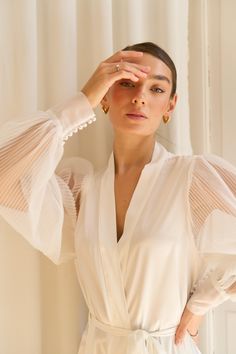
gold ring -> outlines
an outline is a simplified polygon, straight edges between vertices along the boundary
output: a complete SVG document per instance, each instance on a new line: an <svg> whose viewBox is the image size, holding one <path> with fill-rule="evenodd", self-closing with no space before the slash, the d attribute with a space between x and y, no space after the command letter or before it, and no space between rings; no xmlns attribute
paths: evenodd
<svg viewBox="0 0 236 354"><path fill-rule="evenodd" d="M189 333L191 337L197 337L199 333L198 329L197 332L195 334L191 334L188 330L188 334Z"/></svg>
<svg viewBox="0 0 236 354"><path fill-rule="evenodd" d="M120 65L118 64L117 65L116 63L115 70L117 73L120 69Z"/></svg>

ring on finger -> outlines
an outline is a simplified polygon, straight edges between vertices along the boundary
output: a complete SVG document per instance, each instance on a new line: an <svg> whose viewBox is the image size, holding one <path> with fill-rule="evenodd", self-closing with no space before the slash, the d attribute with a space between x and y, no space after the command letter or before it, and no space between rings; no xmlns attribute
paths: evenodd
<svg viewBox="0 0 236 354"><path fill-rule="evenodd" d="M199 333L198 329L195 334L193 334L188 331L188 333L189 333L191 337L197 337Z"/></svg>
<svg viewBox="0 0 236 354"><path fill-rule="evenodd" d="M120 69L120 66L121 65L117 64L115 66L115 70L117 73Z"/></svg>

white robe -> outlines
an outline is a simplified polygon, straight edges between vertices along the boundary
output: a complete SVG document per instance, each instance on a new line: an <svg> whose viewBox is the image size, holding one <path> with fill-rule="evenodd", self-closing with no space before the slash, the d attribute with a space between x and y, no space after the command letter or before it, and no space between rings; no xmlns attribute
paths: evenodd
<svg viewBox="0 0 236 354"><path fill-rule="evenodd" d="M231 165L216 156L178 156L167 152L164 147L156 142L151 162L144 167L133 195L126 215L123 234L117 244L114 186L114 158L112 153L106 168L94 174L91 164L82 159L71 159L62 164L55 175L56 168L63 154L63 143L73 132L94 121L94 114L85 96L81 93L69 101L46 112L39 112L32 119L16 124L8 124L1 129L0 148L0 214L36 248L40 250L56 263L74 258L79 282L89 310L88 322L80 344L79 354L194 354L201 353L188 333L181 345L174 345L174 335L186 304L189 310L199 315L229 299L236 301L236 295L227 291L236 281L236 169ZM80 211L77 219L75 203L80 197Z"/></svg>

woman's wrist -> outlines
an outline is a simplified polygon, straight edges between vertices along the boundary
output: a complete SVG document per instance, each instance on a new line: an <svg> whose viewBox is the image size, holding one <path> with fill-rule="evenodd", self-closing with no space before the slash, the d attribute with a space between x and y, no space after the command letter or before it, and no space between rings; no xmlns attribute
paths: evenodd
<svg viewBox="0 0 236 354"><path fill-rule="evenodd" d="M97 105L96 98L94 98L92 94L87 91L86 87L85 87L81 89L81 91L86 97L92 108L92 109L96 108Z"/></svg>

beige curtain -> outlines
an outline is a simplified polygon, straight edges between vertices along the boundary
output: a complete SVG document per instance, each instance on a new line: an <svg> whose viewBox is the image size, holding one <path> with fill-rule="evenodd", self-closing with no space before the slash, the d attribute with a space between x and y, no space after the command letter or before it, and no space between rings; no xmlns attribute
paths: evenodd
<svg viewBox="0 0 236 354"><path fill-rule="evenodd" d="M2 123L11 119L19 120L25 118L30 113L37 110L44 110L79 91L99 62L127 44L144 41L154 41L167 50L175 61L178 71L178 91L179 97L177 109L170 125L161 127L157 138L170 150L179 153L191 153L188 95L188 0L28 0L0 0L0 119ZM81 334L86 320L87 312L72 263L56 266L33 249L1 219L0 227L0 354L77 354ZM107 119L98 107L97 111L98 122L70 139L65 146L65 156L83 156L92 161L97 168L105 164L112 147L112 133Z"/></svg>

